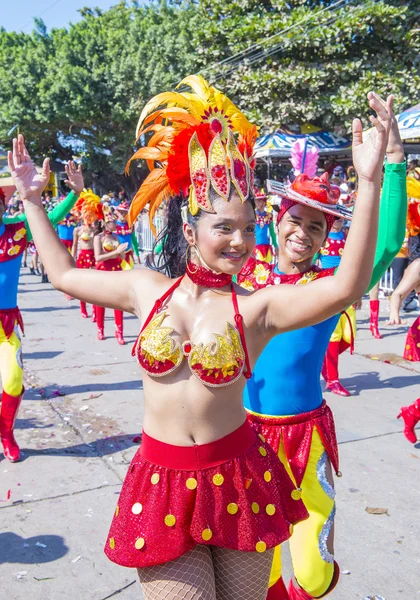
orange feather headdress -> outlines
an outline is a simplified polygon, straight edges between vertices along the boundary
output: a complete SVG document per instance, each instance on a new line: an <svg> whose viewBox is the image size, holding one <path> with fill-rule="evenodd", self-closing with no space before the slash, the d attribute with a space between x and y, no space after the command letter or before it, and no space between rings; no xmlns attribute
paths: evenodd
<svg viewBox="0 0 420 600"><path fill-rule="evenodd" d="M252 158L254 144L257 137L257 129L229 99L217 89L212 87L198 74L186 78L177 86L188 85L193 92L167 92L159 94L150 100L143 109L137 127L137 140L146 133L154 132L146 146L139 149L128 162L127 170L134 159L145 159L150 172L140 187L131 204L128 220L131 225L146 205L150 204L149 216L151 227L154 232L153 218L157 209L163 201L173 196L182 195L189 198L189 210L194 216L200 209L209 212L214 212L210 199L210 188L227 201L233 186L243 203L247 200L253 189L253 170L256 161ZM236 142L233 134L239 134Z"/></svg>
<svg viewBox="0 0 420 600"><path fill-rule="evenodd" d="M92 189L87 189L82 192L79 197L76 203L74 208L76 211L80 211L83 220L87 225L91 225L97 220L103 220L104 216L100 197L93 193Z"/></svg>

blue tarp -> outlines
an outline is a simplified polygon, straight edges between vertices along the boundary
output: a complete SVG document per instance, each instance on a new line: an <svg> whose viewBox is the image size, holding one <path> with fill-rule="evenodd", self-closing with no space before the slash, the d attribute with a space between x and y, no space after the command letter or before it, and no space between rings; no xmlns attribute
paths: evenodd
<svg viewBox="0 0 420 600"><path fill-rule="evenodd" d="M349 154L351 150L351 141L344 137L331 132L322 131L305 134L294 134L280 130L276 132L258 137L255 147L255 154L256 158L271 157L290 157L292 144L299 139L307 139L309 144L318 147L320 155L326 155Z"/></svg>
<svg viewBox="0 0 420 600"><path fill-rule="evenodd" d="M397 117L398 124L402 140L420 139L420 104L417 105L401 113Z"/></svg>

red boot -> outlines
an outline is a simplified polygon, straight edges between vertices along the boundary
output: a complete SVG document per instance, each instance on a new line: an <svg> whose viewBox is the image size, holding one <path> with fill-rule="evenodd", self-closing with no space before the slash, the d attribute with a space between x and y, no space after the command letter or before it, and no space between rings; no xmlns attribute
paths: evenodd
<svg viewBox="0 0 420 600"><path fill-rule="evenodd" d="M97 334L98 340L103 340L105 339L104 332L104 330L105 308L103 307L95 306L95 312L97 327Z"/></svg>
<svg viewBox="0 0 420 600"><path fill-rule="evenodd" d="M285 585L282 576L275 584L268 589L268 593L266 599L267 600L288 600L290 598Z"/></svg>
<svg viewBox="0 0 420 600"><path fill-rule="evenodd" d="M125 341L123 337L123 311L115 310L114 310L115 332L115 336L117 340L120 345L125 345Z"/></svg>
<svg viewBox="0 0 420 600"><path fill-rule="evenodd" d="M324 360L324 365L322 371L323 376L326 380L326 388L337 395L346 396L350 396L350 392L340 383L338 373L338 362L340 351L340 342L329 342L326 354Z"/></svg>
<svg viewBox="0 0 420 600"><path fill-rule="evenodd" d="M378 326L379 304L379 300L370 300L370 331L375 339L382 339L382 335L380 334Z"/></svg>
<svg viewBox="0 0 420 600"><path fill-rule="evenodd" d="M289 584L288 591L289 596L290 600L313 600L315 597L311 595L301 588L298 584L291 580ZM318 596L317 598L323 598L329 594L336 586L338 582L340 574L340 570L338 565L334 560L334 568L333 577L330 585L327 590L322 596Z"/></svg>
<svg viewBox="0 0 420 600"><path fill-rule="evenodd" d="M400 412L397 418L403 418L404 422L404 434L406 438L409 442L413 444L417 442L417 437L414 428L420 420L420 397L412 405L405 407L401 407Z"/></svg>
<svg viewBox="0 0 420 600"><path fill-rule="evenodd" d="M91 321L94 323L96 323L96 318L95 307L96 309L95 305L92 305L92 316Z"/></svg>
<svg viewBox="0 0 420 600"><path fill-rule="evenodd" d="M20 460L20 449L14 437L14 427L16 418L24 392L24 388L19 396L12 396L3 391L0 415L0 434L5 457L12 462L16 462Z"/></svg>
<svg viewBox="0 0 420 600"><path fill-rule="evenodd" d="M80 306L81 316L84 318L88 318L88 314L86 308L86 303L81 301L80 302Z"/></svg>

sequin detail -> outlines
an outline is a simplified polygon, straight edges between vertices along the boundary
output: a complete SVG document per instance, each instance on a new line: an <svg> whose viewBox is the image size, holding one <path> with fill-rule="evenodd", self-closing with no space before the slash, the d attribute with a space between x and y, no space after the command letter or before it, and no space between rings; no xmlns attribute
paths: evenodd
<svg viewBox="0 0 420 600"><path fill-rule="evenodd" d="M328 457L326 450L320 458L317 464L317 477L320 484L322 488L325 493L330 499L335 500L336 492L334 488L328 480L326 473L326 468Z"/></svg>
<svg viewBox="0 0 420 600"><path fill-rule="evenodd" d="M327 520L323 526L318 539L318 546L320 554L323 560L328 563L332 564L334 561L334 557L329 551L327 545L327 540L329 536L332 526L334 522L336 511L336 507L335 504Z"/></svg>
<svg viewBox="0 0 420 600"><path fill-rule="evenodd" d="M232 300L235 313L235 321L237 328L227 322L225 334L213 333L214 341L207 344L200 343L196 344L188 339L181 344L173 339L174 328L162 325L167 316L167 312L162 310L162 306L180 284L183 278L181 277L175 283L162 297L156 301L153 309L145 322L132 350L132 355L137 357L138 362L142 369L152 377L162 377L169 374L179 367L185 358L193 375L197 377L202 384L211 387L227 386L234 383L243 375L248 379L251 375L243 327L243 320L239 310L235 289L232 284Z"/></svg>

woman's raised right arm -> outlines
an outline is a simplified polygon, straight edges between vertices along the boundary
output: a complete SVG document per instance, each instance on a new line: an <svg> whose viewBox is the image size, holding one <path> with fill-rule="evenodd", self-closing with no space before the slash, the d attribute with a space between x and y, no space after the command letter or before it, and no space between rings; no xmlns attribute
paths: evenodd
<svg viewBox="0 0 420 600"><path fill-rule="evenodd" d="M18 191L25 205L25 210L37 249L53 286L57 289L81 300L89 303L125 311L139 315L138 299L140 285L143 295L148 293L149 285L157 274L147 270L108 272L91 269L77 269L73 258L60 241L42 206L41 193L49 180L49 158L44 161L41 174L37 172L26 148L23 136L19 135L13 142L13 152L8 153L9 168Z"/></svg>

